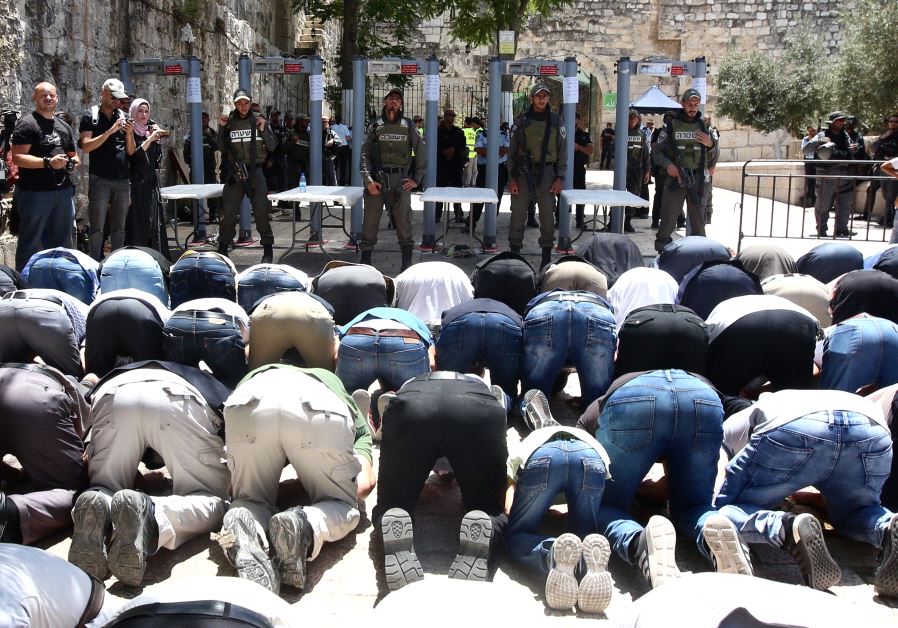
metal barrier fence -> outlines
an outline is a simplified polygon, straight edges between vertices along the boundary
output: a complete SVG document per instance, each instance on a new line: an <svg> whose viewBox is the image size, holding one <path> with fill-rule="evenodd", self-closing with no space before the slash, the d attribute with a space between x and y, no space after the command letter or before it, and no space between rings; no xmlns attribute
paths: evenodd
<svg viewBox="0 0 898 628"><path fill-rule="evenodd" d="M488 85L481 83L468 85L450 84L441 85L439 103L440 103L439 116L445 108L451 108L456 112L459 125L465 117L478 117L485 121L488 110ZM405 115L411 118L415 115L425 115L425 102L422 77L415 77L403 90ZM380 109L383 98L393 86L384 84L370 86L366 100L369 120L380 114ZM515 92L512 102L529 104L527 98L528 92ZM515 115L521 112L515 108ZM525 106L519 105L521 111Z"/></svg>
<svg viewBox="0 0 898 628"><path fill-rule="evenodd" d="M815 204L810 199L808 183L813 181L818 204L822 186L836 189L827 211L827 224L842 202L842 195L849 194L848 213L848 231L856 234L849 237L856 241L885 242L889 240L892 226L890 208L898 191L898 180L882 174L874 174L882 161L860 160L788 160L754 159L743 164L740 189L738 254L745 238L795 239L818 238ZM882 191L886 204L882 224L876 224L874 214L877 191ZM858 207L856 201L859 187L866 188L862 206ZM837 234L834 225L827 239L848 237ZM845 165L844 171L833 174L826 172ZM799 172L794 171L799 163L802 167Z"/></svg>

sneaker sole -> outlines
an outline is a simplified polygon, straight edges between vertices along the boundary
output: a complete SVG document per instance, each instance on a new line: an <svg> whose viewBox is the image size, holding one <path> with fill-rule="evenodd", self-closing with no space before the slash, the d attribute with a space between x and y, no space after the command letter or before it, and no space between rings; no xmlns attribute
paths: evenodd
<svg viewBox="0 0 898 628"><path fill-rule="evenodd" d="M882 563L876 573L874 580L874 592L878 595L891 598L898 598L898 516L894 516L887 532L888 538L885 540L884 545L891 543L891 549L890 554Z"/></svg>
<svg viewBox="0 0 898 628"><path fill-rule="evenodd" d="M578 608L583 612L596 614L604 612L611 602L613 591L613 581L607 567L611 552L609 543L605 537L598 534L591 534L584 539L582 545L582 556L587 570L580 582L577 597Z"/></svg>
<svg viewBox="0 0 898 628"><path fill-rule="evenodd" d="M538 389L535 394L528 398L525 395L525 418L529 428L533 431L547 422L548 418L552 417L551 411L548 400Z"/></svg>
<svg viewBox="0 0 898 628"><path fill-rule="evenodd" d="M231 524L227 529L234 534L235 542L233 546L226 551L227 558L236 569L239 577L256 583L277 594L279 590L279 584L271 561L256 539L256 533L255 520L247 513L231 519Z"/></svg>
<svg viewBox="0 0 898 628"><path fill-rule="evenodd" d="M384 543L385 563L385 574L388 587L391 591L399 589L412 582L423 579L423 571L414 550L412 521L408 513L401 509L395 508L387 511L382 517L381 528Z"/></svg>
<svg viewBox="0 0 898 628"><path fill-rule="evenodd" d="M798 535L797 544L792 555L798 560L800 565L805 565L807 573L803 573L809 587L821 591L826 590L838 583L841 578L841 569L834 561L827 548L819 521L812 516L798 517L793 532L797 529Z"/></svg>
<svg viewBox="0 0 898 628"><path fill-rule="evenodd" d="M115 523L108 555L108 562L111 572L119 581L131 586L139 586L145 575L147 555L158 549L146 547L150 539L144 529L145 519L151 505L150 498L136 491L130 490L121 490L114 495L111 505L112 519Z"/></svg>
<svg viewBox="0 0 898 628"><path fill-rule="evenodd" d="M552 566L546 579L545 592L546 603L549 608L568 611L574 608L578 599L578 585L574 575L574 571L580 561L582 546L580 539L572 534L566 533L556 538L552 546L550 559Z"/></svg>
<svg viewBox="0 0 898 628"><path fill-rule="evenodd" d="M302 530L302 524L308 522L303 514L299 525L297 527L297 520L291 516L280 513L271 519L269 525L269 539L280 562L281 582L298 589L304 588L306 581L306 557L299 555L300 541Z"/></svg>
<svg viewBox="0 0 898 628"><path fill-rule="evenodd" d="M739 574L751 576L753 572L749 558L746 554L734 525L721 514L707 518L702 531L703 537L714 557L716 562L715 566L718 573Z"/></svg>
<svg viewBox="0 0 898 628"><path fill-rule="evenodd" d="M449 570L449 578L477 581L486 581L488 573L488 560L490 552L490 543L492 536L492 522L489 516L481 511L471 511L465 515L460 525L458 553Z"/></svg>
<svg viewBox="0 0 898 628"><path fill-rule="evenodd" d="M82 494L78 499L72 513L74 524L74 531L68 555L68 561L81 569L89 575L103 582L109 575L105 538L107 530L111 527L111 514L106 502L106 498L95 491Z"/></svg>
<svg viewBox="0 0 898 628"><path fill-rule="evenodd" d="M663 517L653 516L649 521L646 527L646 536L650 577L652 587L657 588L669 580L679 578L681 573L676 564L675 556L676 538L676 533L672 523Z"/></svg>

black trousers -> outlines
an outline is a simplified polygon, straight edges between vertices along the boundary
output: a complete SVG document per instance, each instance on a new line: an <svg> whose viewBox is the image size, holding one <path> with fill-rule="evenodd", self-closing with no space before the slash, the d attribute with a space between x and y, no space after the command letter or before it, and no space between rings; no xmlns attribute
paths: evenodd
<svg viewBox="0 0 898 628"><path fill-rule="evenodd" d="M708 334L703 320L690 309L680 305L660 304L637 308L628 315L618 334L618 350L615 366L615 379L628 373L662 369L680 369L703 376L707 374Z"/></svg>
<svg viewBox="0 0 898 628"><path fill-rule="evenodd" d="M586 166L576 166L575 164L573 171L573 189L584 190L586 189ZM584 217L585 209L585 205L576 205L575 214L576 224L582 224Z"/></svg>
<svg viewBox="0 0 898 628"><path fill-rule="evenodd" d="M501 163L498 167L498 183L496 192L498 201L497 204L497 213L502 201L503 194L508 181L508 173L505 164ZM476 182L476 187L482 188L486 188L486 164L479 165ZM472 219L476 224L482 215L483 203L472 203L471 208Z"/></svg>
<svg viewBox="0 0 898 628"><path fill-rule="evenodd" d="M164 359L163 342L163 323L150 306L135 298L104 300L91 309L87 318L85 352L86 370L102 378L115 367L119 357L130 358L134 361Z"/></svg>
<svg viewBox="0 0 898 628"><path fill-rule="evenodd" d="M376 524L388 509L396 507L404 509L413 516L420 493L431 469L439 458L445 456L450 462L460 489L466 511L482 510L492 518L494 529L493 540L500 538L507 524L507 518L503 512L507 456L505 411L482 382L467 379L432 379L432 373L421 375L402 386L385 412L378 481L378 500L373 512L373 520ZM438 371L436 376L453 375L447 371Z"/></svg>
<svg viewBox="0 0 898 628"><path fill-rule="evenodd" d="M723 394L736 395L756 377L763 376L772 383L774 390L791 389L812 389L816 387L813 375L813 362L818 324L805 315L791 310L769 310L749 314L736 321L709 344L708 367L709 379Z"/></svg>
<svg viewBox="0 0 898 628"><path fill-rule="evenodd" d="M437 170L436 182L437 187L463 187L462 183L464 166L455 164L438 163ZM444 202L437 202L435 206L435 220L437 224L441 221ZM461 203L454 203L454 209L457 214L463 212Z"/></svg>

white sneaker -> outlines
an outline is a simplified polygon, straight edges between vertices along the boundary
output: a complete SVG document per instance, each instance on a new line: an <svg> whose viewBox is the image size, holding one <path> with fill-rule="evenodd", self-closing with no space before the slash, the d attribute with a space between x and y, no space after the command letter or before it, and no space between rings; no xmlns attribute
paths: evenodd
<svg viewBox="0 0 898 628"><path fill-rule="evenodd" d="M715 570L719 573L741 574L751 576L753 572L748 547L743 543L735 526L727 517L721 514L714 514L705 521L702 532L704 540L713 555Z"/></svg>

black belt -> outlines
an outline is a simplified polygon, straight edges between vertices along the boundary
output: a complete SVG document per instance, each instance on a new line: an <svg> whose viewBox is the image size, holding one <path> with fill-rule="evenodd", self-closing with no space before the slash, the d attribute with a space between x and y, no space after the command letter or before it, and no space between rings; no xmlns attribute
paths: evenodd
<svg viewBox="0 0 898 628"><path fill-rule="evenodd" d="M358 327L354 326L345 333L348 335L361 335L372 336L395 337L409 338L417 340L421 340L420 335L416 332L410 329L388 329L378 330L366 327Z"/></svg>
<svg viewBox="0 0 898 628"><path fill-rule="evenodd" d="M107 626L113 626L127 622L129 626L144 625L139 621L128 621L144 617L149 618L164 616L170 616L173 620L176 616L199 618L216 618L230 621L218 622L214 625L236 625L252 626L260 628L271 626L271 622L265 616L247 608L222 601L212 600L201 600L180 602L144 604L130 609L117 617L115 621ZM181 626L190 624L175 621L172 625ZM160 625L156 621L151 625ZM166 623L172 626L171 621Z"/></svg>
<svg viewBox="0 0 898 628"><path fill-rule="evenodd" d="M3 297L6 299L27 300L38 299L48 301L56 304L60 306L64 305L62 300L60 298L53 295L41 295L31 294L21 291L17 291Z"/></svg>
<svg viewBox="0 0 898 628"><path fill-rule="evenodd" d="M209 320L214 319L224 319L229 321L236 326L241 322L237 317L220 312L201 310L181 310L173 313L171 317L184 317L188 318Z"/></svg>
<svg viewBox="0 0 898 628"><path fill-rule="evenodd" d="M407 172L408 167L381 167L381 171L388 174L395 174L400 173Z"/></svg>

